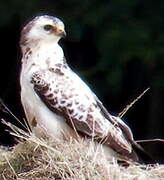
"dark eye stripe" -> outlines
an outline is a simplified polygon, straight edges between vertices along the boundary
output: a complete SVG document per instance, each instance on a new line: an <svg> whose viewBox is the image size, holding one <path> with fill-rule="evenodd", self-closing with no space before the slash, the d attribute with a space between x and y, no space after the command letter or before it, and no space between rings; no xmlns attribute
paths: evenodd
<svg viewBox="0 0 164 180"><path fill-rule="evenodd" d="M50 31L54 28L53 27L52 25L45 25L44 28L45 29L43 30Z"/></svg>

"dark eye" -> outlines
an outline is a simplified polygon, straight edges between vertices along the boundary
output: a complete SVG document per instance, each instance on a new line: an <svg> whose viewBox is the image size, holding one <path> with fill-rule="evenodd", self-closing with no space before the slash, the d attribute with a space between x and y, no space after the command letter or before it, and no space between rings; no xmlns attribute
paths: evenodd
<svg viewBox="0 0 164 180"><path fill-rule="evenodd" d="M43 28L45 29L43 30L50 31L54 28L53 27L52 25L45 25Z"/></svg>

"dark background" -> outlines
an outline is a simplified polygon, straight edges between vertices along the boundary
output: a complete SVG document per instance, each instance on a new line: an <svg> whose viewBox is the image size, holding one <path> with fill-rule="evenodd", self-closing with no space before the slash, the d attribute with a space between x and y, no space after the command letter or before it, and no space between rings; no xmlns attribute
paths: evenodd
<svg viewBox="0 0 164 180"><path fill-rule="evenodd" d="M160 138L164 137L164 77L164 0L155 1L151 0L135 0L131 1L127 0L67 0L30 0L26 1L18 0L1 0L0 3L0 63L0 96L14 114L22 120L24 116L20 102L20 89L19 84L20 62L21 56L19 46L19 39L21 29L26 22L33 17L40 14L48 14L56 16L62 19L66 25L67 38L59 42L64 50L68 64L83 78L102 101L110 112L117 114L125 108L125 106L131 102L147 88L151 89L127 112L123 118L130 126L134 134L135 139ZM0 123L0 140L1 144L10 144L12 141L4 130L5 126ZM1 118L16 123L16 121L6 114L1 112Z"/></svg>

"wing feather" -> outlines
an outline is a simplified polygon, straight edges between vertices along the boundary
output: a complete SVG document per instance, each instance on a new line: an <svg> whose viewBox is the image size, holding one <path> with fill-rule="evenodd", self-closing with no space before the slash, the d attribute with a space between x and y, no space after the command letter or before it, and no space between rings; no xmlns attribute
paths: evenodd
<svg viewBox="0 0 164 180"><path fill-rule="evenodd" d="M48 72L36 72L32 77L31 81L34 86L35 91L42 100L52 111L65 117L66 121L71 127L75 127L77 131L83 134L93 138L98 141L100 141L114 150L119 153L126 156L131 158L137 160L137 156L132 150L131 142L134 142L133 137L130 128L124 123L119 119L109 114L108 112L99 100L83 82L78 76L75 79L73 78L75 74L69 75L68 71L64 72L60 69L52 70Z"/></svg>

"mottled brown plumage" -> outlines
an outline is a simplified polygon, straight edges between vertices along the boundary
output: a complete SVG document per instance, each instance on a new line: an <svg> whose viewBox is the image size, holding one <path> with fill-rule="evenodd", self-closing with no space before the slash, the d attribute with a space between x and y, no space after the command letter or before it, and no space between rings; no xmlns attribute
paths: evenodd
<svg viewBox="0 0 164 180"><path fill-rule="evenodd" d="M22 68L20 82L21 80L21 97L26 116L31 126L34 119L38 124L34 126L40 125L45 129L47 133L52 134L54 138L61 137L63 133L69 132L70 136L76 131L102 144L110 149L123 159L130 159L134 161L138 161L139 157L133 149L133 146L142 151L141 147L135 143L131 130L120 118L110 115L95 95L85 83L70 69L65 61L62 49L58 44L58 42L64 32L64 24L59 19L48 16L38 16L23 28L20 42L23 56L22 59Z"/></svg>

